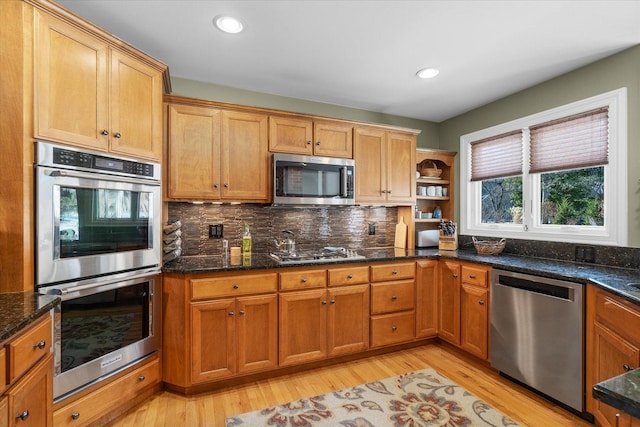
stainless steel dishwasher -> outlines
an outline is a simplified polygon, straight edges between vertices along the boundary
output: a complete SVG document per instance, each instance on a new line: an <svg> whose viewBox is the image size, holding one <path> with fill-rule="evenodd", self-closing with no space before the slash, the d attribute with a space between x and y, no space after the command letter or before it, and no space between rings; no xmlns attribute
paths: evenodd
<svg viewBox="0 0 640 427"><path fill-rule="evenodd" d="M575 283L508 271L493 269L491 275L490 305L491 311L490 351L491 365L503 374L536 390L584 415L584 317L583 284Z"/></svg>

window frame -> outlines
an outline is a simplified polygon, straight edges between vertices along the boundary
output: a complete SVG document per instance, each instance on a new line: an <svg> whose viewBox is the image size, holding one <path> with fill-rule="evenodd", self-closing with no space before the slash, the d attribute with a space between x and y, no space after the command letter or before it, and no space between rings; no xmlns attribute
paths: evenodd
<svg viewBox="0 0 640 427"><path fill-rule="evenodd" d="M605 93L464 135L460 136L460 217L459 224L461 234L493 237L609 245L626 246L628 238L627 125L627 88L622 88ZM529 126L558 119L601 107L609 107L609 164L604 166L604 186L605 222L603 227L539 224L541 173L529 174ZM523 224L482 224L481 219L481 181L471 182L471 142L517 130L523 130Z"/></svg>

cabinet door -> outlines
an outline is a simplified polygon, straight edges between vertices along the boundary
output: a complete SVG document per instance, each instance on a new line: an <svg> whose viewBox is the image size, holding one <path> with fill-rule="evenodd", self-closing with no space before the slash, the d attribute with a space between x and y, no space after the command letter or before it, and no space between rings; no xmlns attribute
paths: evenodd
<svg viewBox="0 0 640 427"><path fill-rule="evenodd" d="M387 155L386 159L387 163L387 201L397 204L415 204L415 136L411 135L394 133L387 134Z"/></svg>
<svg viewBox="0 0 640 427"><path fill-rule="evenodd" d="M434 260L417 260L416 281L416 338L422 338L433 337L437 335L438 308L437 299L437 273L438 261Z"/></svg>
<svg viewBox="0 0 640 427"><path fill-rule="evenodd" d="M369 284L333 288L328 291L329 306L328 313L328 356L333 356L364 351L369 348Z"/></svg>
<svg viewBox="0 0 640 427"><path fill-rule="evenodd" d="M335 122L326 122L318 121L314 123L314 154L325 156L345 158L353 158L353 126Z"/></svg>
<svg viewBox="0 0 640 427"><path fill-rule="evenodd" d="M277 367L277 356L278 352L277 343L277 298L275 294L261 296L249 297L242 297L237 299L235 317L236 317L238 373L252 372Z"/></svg>
<svg viewBox="0 0 640 427"><path fill-rule="evenodd" d="M108 89L108 46L80 30L46 14L36 11L34 49L34 131L35 137L73 144L107 152L109 136L101 134L104 131L109 132Z"/></svg>
<svg viewBox="0 0 640 427"><path fill-rule="evenodd" d="M455 345L460 345L460 264L456 262L446 261L439 261L439 273L440 278L438 291L439 295L439 309L438 336L443 339Z"/></svg>
<svg viewBox="0 0 640 427"><path fill-rule="evenodd" d="M356 191L355 198L357 203L386 202L386 181L387 169L385 136L385 132L381 130L364 128L356 128L354 132L354 157L356 164Z"/></svg>
<svg viewBox="0 0 640 427"><path fill-rule="evenodd" d="M191 338L192 366L191 378L192 384L230 376L236 372L235 364L234 311L235 306L233 298L204 303L191 303L191 310L192 334Z"/></svg>
<svg viewBox="0 0 640 427"><path fill-rule="evenodd" d="M620 337L609 329L596 322L593 326L593 346L592 350L593 358L591 367L594 371L593 376L595 383L618 376L630 368L638 368L640 365L640 349ZM617 409L610 406L598 400L594 399L593 412L597 422L602 426L628 426L630 423L630 416ZM620 420L616 421L616 417L619 413Z"/></svg>
<svg viewBox="0 0 640 427"><path fill-rule="evenodd" d="M488 326L489 309L488 305L489 301L487 288L462 284L461 297L461 347L468 352L483 359L488 360Z"/></svg>
<svg viewBox="0 0 640 427"><path fill-rule="evenodd" d="M32 369L14 386L7 392L8 398L8 406L9 418L13 425L24 427L47 427L53 425L53 356L54 355L50 354Z"/></svg>
<svg viewBox="0 0 640 427"><path fill-rule="evenodd" d="M327 295L324 289L279 294L279 335L280 339L279 358L280 367L326 358L327 352Z"/></svg>
<svg viewBox="0 0 640 427"><path fill-rule="evenodd" d="M216 200L220 198L220 111L210 108L175 104L169 106L169 118L168 167L166 173L168 180L167 191L169 199L181 199Z"/></svg>
<svg viewBox="0 0 640 427"><path fill-rule="evenodd" d="M111 53L110 130L110 152L160 161L162 154L162 128L163 124L162 105L163 90L162 85L162 73L159 71L113 49Z"/></svg>
<svg viewBox="0 0 640 427"><path fill-rule="evenodd" d="M9 398L5 396L0 398L0 426L8 426L9 424L8 399Z"/></svg>
<svg viewBox="0 0 640 427"><path fill-rule="evenodd" d="M222 122L222 149L221 156L222 198L240 201L258 201L267 202L269 198L269 181L268 125L267 115L230 111L223 111L221 116Z"/></svg>
<svg viewBox="0 0 640 427"><path fill-rule="evenodd" d="M314 147L313 140L313 122L309 120L279 117L269 117L269 151L273 152L312 155Z"/></svg>

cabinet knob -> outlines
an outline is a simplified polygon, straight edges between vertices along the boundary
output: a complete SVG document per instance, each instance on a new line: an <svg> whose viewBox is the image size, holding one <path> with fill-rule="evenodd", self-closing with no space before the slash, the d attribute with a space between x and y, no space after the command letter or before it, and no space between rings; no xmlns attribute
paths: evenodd
<svg viewBox="0 0 640 427"><path fill-rule="evenodd" d="M138 381L141 382L145 381L146 377L144 375L140 375L138 378Z"/></svg>
<svg viewBox="0 0 640 427"><path fill-rule="evenodd" d="M476 277L476 275L472 274L471 274L468 276L472 279L475 279Z"/></svg>
<svg viewBox="0 0 640 427"><path fill-rule="evenodd" d="M105 129L101 131L101 134L105 136L109 134L108 130Z"/></svg>
<svg viewBox="0 0 640 427"><path fill-rule="evenodd" d="M227 182L226 184L225 182L224 187L228 189L229 188L229 184Z"/></svg>
<svg viewBox="0 0 640 427"><path fill-rule="evenodd" d="M395 332L397 329L397 325L396 327L395 325L391 327L391 330Z"/></svg>
<svg viewBox="0 0 640 427"><path fill-rule="evenodd" d="M382 190L381 193L385 194L388 192L386 190Z"/></svg>
<svg viewBox="0 0 640 427"><path fill-rule="evenodd" d="M347 279L352 279L353 277L352 273L351 275L350 273L347 277Z"/></svg>
<svg viewBox="0 0 640 427"><path fill-rule="evenodd" d="M240 310L239 313L241 316L244 315L245 315L245 311L244 310Z"/></svg>
<svg viewBox="0 0 640 427"><path fill-rule="evenodd" d="M322 305L326 305L327 303L326 299L325 301L324 299L322 302Z"/></svg>
<svg viewBox="0 0 640 427"><path fill-rule="evenodd" d="M15 416L16 421L18 419L24 421L28 418L30 414L28 410L26 410L21 413Z"/></svg>
<svg viewBox="0 0 640 427"><path fill-rule="evenodd" d="M483 305L486 303L482 300L480 300L479 303L479 305Z"/></svg>
<svg viewBox="0 0 640 427"><path fill-rule="evenodd" d="M239 285L238 284L234 284L233 287L233 289L239 289Z"/></svg>
<svg viewBox="0 0 640 427"><path fill-rule="evenodd" d="M312 144L312 140L311 142L310 140L306 142L307 145L311 145Z"/></svg>
<svg viewBox="0 0 640 427"><path fill-rule="evenodd" d="M41 341L33 345L33 348L44 349L46 345L46 341L44 340Z"/></svg>
<svg viewBox="0 0 640 427"><path fill-rule="evenodd" d="M392 193L392 190L387 190L387 193L390 194Z"/></svg>
<svg viewBox="0 0 640 427"><path fill-rule="evenodd" d="M397 301L397 296L396 295L392 295L391 300L395 301L396 299Z"/></svg>
<svg viewBox="0 0 640 427"><path fill-rule="evenodd" d="M320 141L317 141L316 144L316 146L319 146L320 145Z"/></svg>
<svg viewBox="0 0 640 427"><path fill-rule="evenodd" d="M398 273L398 271L397 270L393 270L392 273L392 275L397 275Z"/></svg>
<svg viewBox="0 0 640 427"><path fill-rule="evenodd" d="M219 183L218 185L217 183L213 185L214 189L218 189L219 187Z"/></svg>
<svg viewBox="0 0 640 427"><path fill-rule="evenodd" d="M301 278L301 283L306 283L307 281L307 279L305 278Z"/></svg>
<svg viewBox="0 0 640 427"><path fill-rule="evenodd" d="M635 368L629 365L625 364L623 366L624 370L628 372L629 371L631 371L635 369Z"/></svg>
<svg viewBox="0 0 640 427"><path fill-rule="evenodd" d="M335 304L335 300L331 299L333 300L330 300L331 305L332 304Z"/></svg>
<svg viewBox="0 0 640 427"><path fill-rule="evenodd" d="M75 412L71 414L71 416L72 420L76 420L80 418L80 414L79 412Z"/></svg>
<svg viewBox="0 0 640 427"><path fill-rule="evenodd" d="M451 276L454 278L457 278L458 276L459 275L455 273Z"/></svg>
<svg viewBox="0 0 640 427"><path fill-rule="evenodd" d="M114 137L118 139L121 138L121 134L120 132L116 132L114 135Z"/></svg>
<svg viewBox="0 0 640 427"><path fill-rule="evenodd" d="M228 316L234 316L234 312L232 311L231 310L228 314Z"/></svg>

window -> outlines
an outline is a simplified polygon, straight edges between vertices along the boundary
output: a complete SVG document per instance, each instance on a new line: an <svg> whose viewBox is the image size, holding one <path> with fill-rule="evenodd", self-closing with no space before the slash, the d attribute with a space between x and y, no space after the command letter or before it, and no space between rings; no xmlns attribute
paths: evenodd
<svg viewBox="0 0 640 427"><path fill-rule="evenodd" d="M626 88L618 90L466 135L461 137L461 234L527 239L620 245L626 245L627 234L626 113Z"/></svg>

